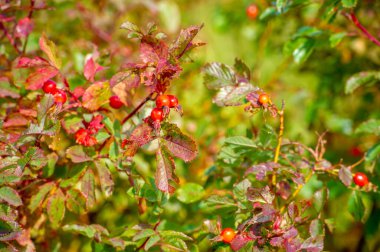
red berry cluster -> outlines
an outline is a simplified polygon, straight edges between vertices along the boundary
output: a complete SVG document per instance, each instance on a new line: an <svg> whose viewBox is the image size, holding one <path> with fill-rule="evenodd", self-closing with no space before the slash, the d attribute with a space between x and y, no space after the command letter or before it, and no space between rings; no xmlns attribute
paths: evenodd
<svg viewBox="0 0 380 252"><path fill-rule="evenodd" d="M94 117L93 118L90 123L86 124L86 128L80 128L75 134L75 139L78 144L86 146L92 146L96 144L97 144L97 139L96 141L95 135L98 131L104 127L104 123L103 125L102 120L103 119L102 115L98 115Z"/></svg>
<svg viewBox="0 0 380 252"><path fill-rule="evenodd" d="M54 96L54 100L58 105L58 103L63 104L66 102L67 98L67 96L64 90L60 89L58 89L56 83L50 79L43 84L43 88L42 88L45 93L51 94Z"/></svg>
<svg viewBox="0 0 380 252"><path fill-rule="evenodd" d="M156 106L151 112L150 117L153 122L161 122L169 112L170 107L171 108L175 108L176 110L180 110L177 97L173 95L159 95L156 99Z"/></svg>

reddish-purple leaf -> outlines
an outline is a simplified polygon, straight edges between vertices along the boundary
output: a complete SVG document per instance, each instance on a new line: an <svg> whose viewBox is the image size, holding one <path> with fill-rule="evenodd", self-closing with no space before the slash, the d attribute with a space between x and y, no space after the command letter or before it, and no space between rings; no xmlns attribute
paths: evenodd
<svg viewBox="0 0 380 252"><path fill-rule="evenodd" d="M281 237L273 237L275 238L271 238L270 243L272 246L277 247L281 247L283 243L283 238Z"/></svg>
<svg viewBox="0 0 380 252"><path fill-rule="evenodd" d="M111 87L113 87L119 84L119 85L123 85L123 89L124 89L127 91L132 90L130 89L137 88L140 84L140 76L137 74L135 74L130 71L125 71L127 72L121 72L117 73L111 78L110 83Z"/></svg>
<svg viewBox="0 0 380 252"><path fill-rule="evenodd" d="M178 37L177 38L170 47L169 50L170 54L171 54L176 57L180 57L191 47L190 43L198 33L199 31L203 26L204 25L201 25L197 26L191 26L185 29L182 29Z"/></svg>
<svg viewBox="0 0 380 252"><path fill-rule="evenodd" d="M48 66L50 65L48 61L40 57L37 56L33 58L23 57L19 58L18 63L16 67L19 68L24 68L39 67L43 67Z"/></svg>
<svg viewBox="0 0 380 252"><path fill-rule="evenodd" d="M98 64L94 61L92 57L86 61L84 68L84 75L86 79L92 82L94 81L95 74L100 71L104 69L104 67Z"/></svg>
<svg viewBox="0 0 380 252"><path fill-rule="evenodd" d="M46 66L46 67L39 68L33 73L29 75L26 81L27 82L27 86L26 88L30 90L38 90L42 88L44 83L58 74L60 72L54 67L50 66Z"/></svg>
<svg viewBox="0 0 380 252"><path fill-rule="evenodd" d="M251 166L251 167L246 170L245 175L249 174L250 173L256 173L256 179L261 181L262 180L265 178L267 172L273 171L274 169L279 167L279 164L272 162L266 162L268 163L263 163Z"/></svg>
<svg viewBox="0 0 380 252"><path fill-rule="evenodd" d="M170 155L166 147L161 145L156 154L157 167L155 177L155 182L158 189L164 192L174 193L175 189L175 188L169 184L170 181L174 181L178 183L178 178L174 175L175 165L173 158Z"/></svg>
<svg viewBox="0 0 380 252"><path fill-rule="evenodd" d="M312 238L316 238L320 235L324 235L324 227L323 222L319 219L314 219L310 224L309 228L309 232Z"/></svg>
<svg viewBox="0 0 380 252"><path fill-rule="evenodd" d="M154 47L155 46L150 43L142 42L140 46L140 58L144 63L157 62L158 62L159 58L159 56L156 52Z"/></svg>
<svg viewBox="0 0 380 252"><path fill-rule="evenodd" d="M47 56L52 66L53 65L55 68L60 69L61 67L61 60L57 58L57 50L55 45L52 41L48 40L45 34L44 34L40 37L39 44L41 49Z"/></svg>
<svg viewBox="0 0 380 252"><path fill-rule="evenodd" d="M281 196L284 200L288 199L291 194L291 188L290 184L286 181L279 181L281 182L277 183L277 189L276 194Z"/></svg>
<svg viewBox="0 0 380 252"><path fill-rule="evenodd" d="M28 17L24 17L18 21L15 31L15 36L20 38L24 38L28 36L30 34L34 27L34 22Z"/></svg>
<svg viewBox="0 0 380 252"><path fill-rule="evenodd" d="M28 125L30 122L28 119L23 116L19 114L15 114L8 117L3 124L3 128L16 127L20 127Z"/></svg>
<svg viewBox="0 0 380 252"><path fill-rule="evenodd" d="M232 241L231 244L231 248L235 251L236 251L244 247L249 241L253 240L253 239L249 237L244 233L240 233L239 235L238 233Z"/></svg>
<svg viewBox="0 0 380 252"><path fill-rule="evenodd" d="M153 135L153 131L152 127L148 124L146 123L142 123L135 128L128 139L126 141L126 150L125 155L129 156L130 157L134 156L138 149L140 147L150 142L155 139L155 136Z"/></svg>
<svg viewBox="0 0 380 252"><path fill-rule="evenodd" d="M89 88L88 87L82 97L83 105L84 107L92 111L94 111L98 109L103 105L109 102L109 99L111 95L111 92L110 87L108 82L99 82L92 84Z"/></svg>
<svg viewBox="0 0 380 252"><path fill-rule="evenodd" d="M267 203L271 204L274 199L274 196L270 190L269 186L267 186L263 188L248 188L247 195L249 201L256 202Z"/></svg>
<svg viewBox="0 0 380 252"><path fill-rule="evenodd" d="M165 133L162 138L164 139L164 143L172 155L182 159L187 162L192 160L196 157L197 153L197 147L193 139L188 136L184 135L180 130L175 124L168 123L164 123L160 126Z"/></svg>
<svg viewBox="0 0 380 252"><path fill-rule="evenodd" d="M305 240L300 247L300 248L302 251L311 252L318 252L323 251L324 243L324 237L320 235L321 236L314 237L316 238L311 237Z"/></svg>
<svg viewBox="0 0 380 252"><path fill-rule="evenodd" d="M339 179L341 180L344 185L349 186L351 185L352 181L352 175L351 170L344 166L342 166L339 171Z"/></svg>

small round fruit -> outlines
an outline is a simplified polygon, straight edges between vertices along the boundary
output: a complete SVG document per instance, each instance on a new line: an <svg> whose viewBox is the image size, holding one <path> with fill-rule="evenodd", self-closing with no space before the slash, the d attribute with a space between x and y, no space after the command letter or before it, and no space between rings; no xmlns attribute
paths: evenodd
<svg viewBox="0 0 380 252"><path fill-rule="evenodd" d="M121 108L123 105L123 104L119 97L115 95L113 97L112 95L109 99L109 103L112 108L117 109Z"/></svg>
<svg viewBox="0 0 380 252"><path fill-rule="evenodd" d="M268 104L270 100L268 95L266 94L261 94L258 99L258 102L263 105L267 104L267 102Z"/></svg>
<svg viewBox="0 0 380 252"><path fill-rule="evenodd" d="M169 103L170 101L169 106L171 108L173 108L178 106L178 100L176 96L172 95L167 95L169 99Z"/></svg>
<svg viewBox="0 0 380 252"><path fill-rule="evenodd" d="M156 99L156 105L158 108L162 108L164 106L169 107L170 103L170 101L168 95L159 95Z"/></svg>
<svg viewBox="0 0 380 252"><path fill-rule="evenodd" d="M57 87L55 82L51 80L46 81L43 85L43 88L42 88L45 93L54 94L57 92Z"/></svg>
<svg viewBox="0 0 380 252"><path fill-rule="evenodd" d="M58 89L56 93L55 92L54 97L55 103L59 103L64 104L66 102L67 98L67 97L66 93L62 90Z"/></svg>
<svg viewBox="0 0 380 252"><path fill-rule="evenodd" d="M369 183L368 178L364 173L359 172L355 174L353 179L355 184L359 186L360 187L362 187L368 184Z"/></svg>
<svg viewBox="0 0 380 252"><path fill-rule="evenodd" d="M235 231L231 228L226 228L222 230L221 235L222 239L225 243L229 243L233 240L236 235Z"/></svg>
<svg viewBox="0 0 380 252"><path fill-rule="evenodd" d="M155 108L151 111L151 115L150 116L153 121L162 121L164 117L164 113L162 109L160 108Z"/></svg>
<svg viewBox="0 0 380 252"><path fill-rule="evenodd" d="M248 17L249 18L253 20L258 16L258 12L259 12L257 5L253 4L252 4L248 6L246 10L246 13Z"/></svg>

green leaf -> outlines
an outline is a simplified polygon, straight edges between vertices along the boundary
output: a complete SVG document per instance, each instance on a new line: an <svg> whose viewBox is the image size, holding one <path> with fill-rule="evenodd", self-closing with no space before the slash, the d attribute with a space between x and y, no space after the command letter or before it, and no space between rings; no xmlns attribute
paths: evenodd
<svg viewBox="0 0 380 252"><path fill-rule="evenodd" d="M276 9L277 8L271 7L266 8L260 15L259 18L260 21L263 21L270 18L274 17L278 15L278 13Z"/></svg>
<svg viewBox="0 0 380 252"><path fill-rule="evenodd" d="M343 7L348 8L352 8L356 7L357 3L357 0L342 0L342 3Z"/></svg>
<svg viewBox="0 0 380 252"><path fill-rule="evenodd" d="M243 202L247 200L247 196L246 198L248 188L251 187L252 184L251 183L248 179L245 179L240 182L241 183L236 184L233 188L233 193L236 198L241 202Z"/></svg>
<svg viewBox="0 0 380 252"><path fill-rule="evenodd" d="M235 145L240 147L244 147L255 148L257 147L255 143L250 139L246 137L240 136L233 136L235 137L230 137L225 139L224 143L227 144Z"/></svg>
<svg viewBox="0 0 380 252"><path fill-rule="evenodd" d="M22 205L23 204L21 199L17 191L9 187L3 187L1 188L0 189L0 200L4 201L13 206L17 207Z"/></svg>
<svg viewBox="0 0 380 252"><path fill-rule="evenodd" d="M364 216L365 211L365 207L362 200L360 192L354 190L350 197L348 204L348 210L357 221L362 221Z"/></svg>
<svg viewBox="0 0 380 252"><path fill-rule="evenodd" d="M143 239L154 235L157 233L152 229L145 229L139 232L133 237L133 241L139 241L137 240Z"/></svg>
<svg viewBox="0 0 380 252"><path fill-rule="evenodd" d="M76 214L80 215L86 212L86 199L84 195L79 190L75 189L71 189L67 191L66 196L66 205L69 211L70 211Z"/></svg>
<svg viewBox="0 0 380 252"><path fill-rule="evenodd" d="M73 163L80 163L88 161L91 161L92 159L85 151L83 146L79 145L74 145L76 146L69 147L66 151L66 156L70 159L71 159Z"/></svg>
<svg viewBox="0 0 380 252"><path fill-rule="evenodd" d="M301 64L307 60L307 59L312 53L314 49L315 45L315 40L310 38L302 37L301 37L294 40L292 40L286 43L284 47L284 52L287 56L288 55L292 54L295 62L298 64Z"/></svg>
<svg viewBox="0 0 380 252"><path fill-rule="evenodd" d="M47 194L55 187L55 183L53 182L49 182L39 187L38 190L37 194L34 194L31 198L29 206L28 206L32 214L38 207L41 207L44 200Z"/></svg>
<svg viewBox="0 0 380 252"><path fill-rule="evenodd" d="M161 239L159 235L155 235L151 236L147 242L144 247L144 249L148 251L149 249L158 243Z"/></svg>
<svg viewBox="0 0 380 252"><path fill-rule="evenodd" d="M380 155L380 142L378 142L369 149L366 154L365 157L366 162L369 163L375 161Z"/></svg>
<svg viewBox="0 0 380 252"><path fill-rule="evenodd" d="M111 173L106 165L105 161L102 159L95 161L95 164L98 174L101 187L102 190L106 197L107 197L111 196L114 188L114 184Z"/></svg>
<svg viewBox="0 0 380 252"><path fill-rule="evenodd" d="M62 229L67 232L77 233L85 236L89 238L94 238L97 231L93 226L89 225L82 225L73 224L69 225L65 225Z"/></svg>
<svg viewBox="0 0 380 252"><path fill-rule="evenodd" d="M52 65L58 69L60 69L62 64L61 60L57 57L57 50L55 45L52 41L48 40L45 34L42 34L41 39L40 37L39 44L41 49L48 57L48 58Z"/></svg>
<svg viewBox="0 0 380 252"><path fill-rule="evenodd" d="M102 105L107 104L112 93L111 92L110 86L108 82L107 81L105 82L98 82L93 84L89 87L86 90L82 97L83 105L85 108L91 111L95 111L99 109Z"/></svg>
<svg viewBox="0 0 380 252"><path fill-rule="evenodd" d="M227 65L221 63L213 62L215 63L210 63L205 65L202 71L203 71L204 75L204 82L206 86L210 89L219 89L223 87L234 85L235 85L237 81L235 72L232 68Z"/></svg>
<svg viewBox="0 0 380 252"><path fill-rule="evenodd" d="M161 230L163 231L159 231L160 235L164 238L178 238L182 240L186 240L190 241L193 240L192 238L181 232L179 232L171 230Z"/></svg>
<svg viewBox="0 0 380 252"><path fill-rule="evenodd" d="M54 228L58 228L65 215L65 196L60 188L53 195L48 198L47 205L47 212L49 219L51 223Z"/></svg>
<svg viewBox="0 0 380 252"><path fill-rule="evenodd" d="M192 138L183 134L180 130L175 124L168 123L164 123L160 126L165 133L163 137L163 142L172 155L182 159L186 162L193 160L197 154L197 148L196 144Z"/></svg>
<svg viewBox="0 0 380 252"><path fill-rule="evenodd" d="M296 39L302 37L310 37L308 38L315 37L319 36L324 33L323 32L323 31L315 27L306 26L302 26L304 27L299 28L295 34L293 35L293 39Z"/></svg>
<svg viewBox="0 0 380 252"><path fill-rule="evenodd" d="M205 191L202 186L199 185L194 183L187 183L180 187L176 192L178 200L186 204L193 203L200 200L204 197L205 193Z"/></svg>
<svg viewBox="0 0 380 252"><path fill-rule="evenodd" d="M276 0L276 7L278 11L278 12L282 13L287 5L288 1L289 0Z"/></svg>
<svg viewBox="0 0 380 252"><path fill-rule="evenodd" d="M380 134L380 120L372 119L369 120L360 124L358 128L356 128L355 133L356 134L364 133L373 134L377 136L379 136Z"/></svg>
<svg viewBox="0 0 380 252"><path fill-rule="evenodd" d="M157 165L155 177L155 182L158 189L164 192L169 192L171 193L175 191L175 188L169 184L169 181L173 181L178 182L178 178L176 177L174 173L175 165L173 158L170 156L169 151L165 146L161 145L157 152L156 153L156 157Z"/></svg>
<svg viewBox="0 0 380 252"><path fill-rule="evenodd" d="M340 33L332 34L329 38L330 46L332 47L336 47L343 39L347 34L346 32L342 32Z"/></svg>
<svg viewBox="0 0 380 252"><path fill-rule="evenodd" d="M87 201L87 209L88 209L92 208L95 204L95 178L92 170L90 169L88 169L83 177L82 176L81 183L81 190Z"/></svg>
<svg viewBox="0 0 380 252"><path fill-rule="evenodd" d="M45 94L37 106L37 120L39 124L44 120L48 111L54 104L54 99L53 95L49 94Z"/></svg>
<svg viewBox="0 0 380 252"><path fill-rule="evenodd" d="M134 32L140 34L142 37L142 34L140 28L136 25L128 21L125 21L120 27L121 29L125 29L131 32Z"/></svg>
<svg viewBox="0 0 380 252"><path fill-rule="evenodd" d="M358 88L365 85L371 85L376 83L380 81L380 72L376 71L366 71L368 72L363 72L357 73L352 76L347 80L345 88L345 93L348 94L352 93L354 91Z"/></svg>

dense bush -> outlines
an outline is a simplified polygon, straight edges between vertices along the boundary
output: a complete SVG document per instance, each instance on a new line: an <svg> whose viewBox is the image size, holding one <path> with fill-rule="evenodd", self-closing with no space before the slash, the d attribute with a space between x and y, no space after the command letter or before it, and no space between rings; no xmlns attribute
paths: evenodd
<svg viewBox="0 0 380 252"><path fill-rule="evenodd" d="M302 1L186 1L14 1L0 0L0 246L3 251L228 251L323 251L376 251L380 249L380 211L378 185L380 143L379 84L380 42L376 33L380 25L379 1L329 0L316 2Z"/></svg>

